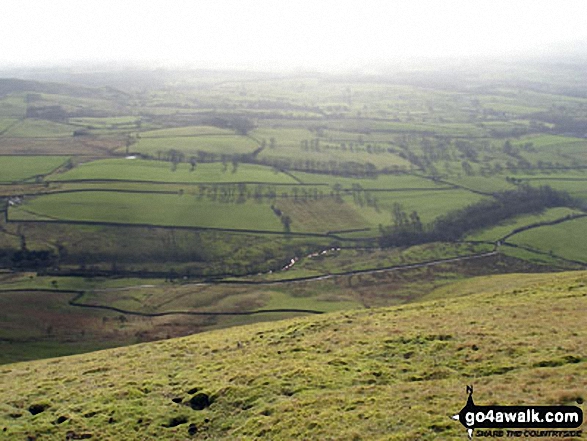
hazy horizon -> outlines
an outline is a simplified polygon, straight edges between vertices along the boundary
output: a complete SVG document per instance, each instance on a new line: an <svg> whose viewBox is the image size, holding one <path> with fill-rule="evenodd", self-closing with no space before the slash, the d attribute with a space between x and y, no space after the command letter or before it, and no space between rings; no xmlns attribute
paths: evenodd
<svg viewBox="0 0 587 441"><path fill-rule="evenodd" d="M120 3L110 0L77 2L66 0L47 2L6 0L3 5L3 14L0 18L0 36L6 44L0 56L0 68L101 64L151 67L231 69L239 68L263 71L284 70L314 70L321 71L367 69L383 65L408 65L423 60L497 58L501 59L532 58L569 53L586 45L587 31L582 22L584 3L580 1L551 2L541 1L474 1L452 0L439 2L420 0L408 2L309 1L303 0L287 3L262 0L239 2L234 0L165 2L157 0L147 3L131 0Z"/></svg>

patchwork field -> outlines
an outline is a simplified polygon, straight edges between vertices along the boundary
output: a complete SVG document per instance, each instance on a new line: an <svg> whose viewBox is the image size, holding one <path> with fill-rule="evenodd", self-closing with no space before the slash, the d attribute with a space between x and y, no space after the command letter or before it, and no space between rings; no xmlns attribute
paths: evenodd
<svg viewBox="0 0 587 441"><path fill-rule="evenodd" d="M45 80L41 71L29 75L39 80L0 78L0 307L0 361L68 354L313 313L404 304L420 301L438 288L479 275L583 269L587 263L584 220L566 218L587 213L584 68L530 65L479 71L466 66L433 73L428 71L341 75L302 73L280 76L252 72L166 71L75 72L75 85L64 72ZM309 431L273 432L272 413L281 409L279 394L263 405L240 432L214 426L208 438L308 438ZM422 384L450 378L456 371L484 379L482 372L522 369L516 363L508 364L497 355L477 373L455 363L432 362L423 372L410 372L410 383ZM377 365L373 377L364 362L349 360L346 365L326 361L327 369L360 369L353 383L371 388L380 378L401 378ZM426 422L394 435L399 439L424 439L453 433L439 422ZM24 439L12 423L30 428L24 415L1 425ZM146 428L158 436L158 427L171 422L156 416ZM60 424L49 424L50 437L63 438ZM94 423L71 417L73 431ZM255 394L236 407L255 406ZM365 429L364 439L387 435ZM187 436L169 431L161 439ZM460 347L473 337L455 337ZM324 438L320 423L315 421L317 437ZM93 436L108 439L110 428ZM496 243L517 229L530 228ZM366 374L374 383L360 383ZM494 350L506 343L492 342ZM363 355L380 354L373 348Z"/></svg>

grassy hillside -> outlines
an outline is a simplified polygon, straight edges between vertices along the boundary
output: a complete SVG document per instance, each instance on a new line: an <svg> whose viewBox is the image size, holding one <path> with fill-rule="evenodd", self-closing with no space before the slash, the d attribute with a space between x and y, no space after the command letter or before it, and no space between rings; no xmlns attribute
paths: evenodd
<svg viewBox="0 0 587 441"><path fill-rule="evenodd" d="M465 385L474 384L477 404L582 405L587 393L587 329L584 325L587 306L587 272L487 277L459 283L439 294L437 300L385 309L349 311L217 331L184 338L69 357L2 366L0 380L0 430L7 439L77 439L124 440L235 439L462 440L466 437L463 427L449 418L465 405Z"/></svg>

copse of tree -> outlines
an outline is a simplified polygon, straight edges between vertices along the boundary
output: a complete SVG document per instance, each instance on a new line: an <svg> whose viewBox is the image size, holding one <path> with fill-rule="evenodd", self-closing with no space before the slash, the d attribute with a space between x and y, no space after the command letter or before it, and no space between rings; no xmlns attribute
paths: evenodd
<svg viewBox="0 0 587 441"><path fill-rule="evenodd" d="M379 241L380 247L406 246L424 243L430 241L430 232L426 232L417 211L414 211L408 215L399 203L394 203L392 207L392 225L385 227L381 225L379 227L381 235Z"/></svg>

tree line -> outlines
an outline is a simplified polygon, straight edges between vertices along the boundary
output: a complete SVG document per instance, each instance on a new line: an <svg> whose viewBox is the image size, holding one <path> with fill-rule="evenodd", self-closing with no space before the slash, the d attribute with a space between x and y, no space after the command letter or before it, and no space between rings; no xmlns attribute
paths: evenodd
<svg viewBox="0 0 587 441"><path fill-rule="evenodd" d="M416 211L408 214L397 204L392 207L392 225L380 227L379 245L383 247L407 246L436 241L457 241L470 232L493 226L505 220L522 214L539 213L547 208L562 207L581 208L581 204L566 192L555 190L548 186L534 187L527 185L521 185L516 189L495 193L493 200L483 200L459 210L454 211L438 218L431 224L427 226L423 226Z"/></svg>

